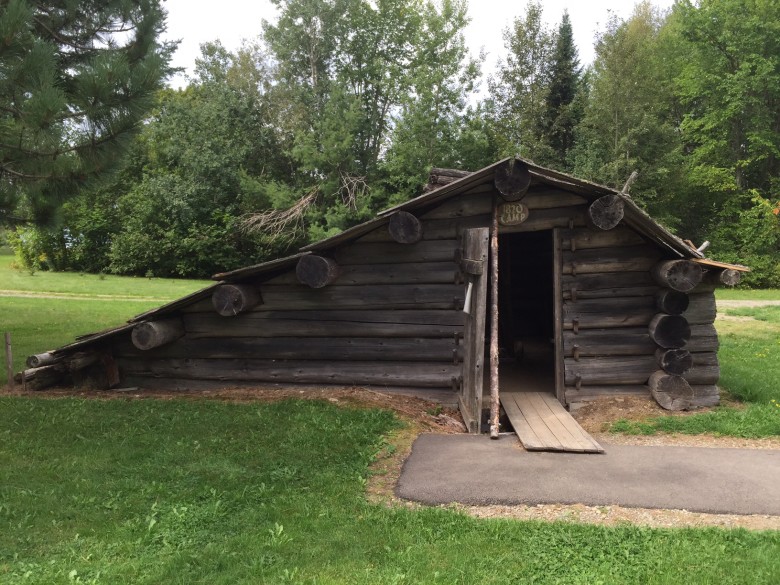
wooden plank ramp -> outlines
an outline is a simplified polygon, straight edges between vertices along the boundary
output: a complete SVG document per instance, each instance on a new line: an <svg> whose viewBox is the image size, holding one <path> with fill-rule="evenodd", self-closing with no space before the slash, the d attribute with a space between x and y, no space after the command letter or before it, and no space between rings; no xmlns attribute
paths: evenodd
<svg viewBox="0 0 780 585"><path fill-rule="evenodd" d="M587 453L603 453L604 449L586 432L582 428L571 415L552 394L543 392L501 392L501 403L518 437L526 450L533 451L557 451Z"/></svg>

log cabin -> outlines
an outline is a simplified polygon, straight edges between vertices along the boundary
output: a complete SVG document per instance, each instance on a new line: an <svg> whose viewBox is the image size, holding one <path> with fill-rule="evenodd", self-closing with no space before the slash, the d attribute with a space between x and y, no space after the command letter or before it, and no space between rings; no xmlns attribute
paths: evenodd
<svg viewBox="0 0 780 585"><path fill-rule="evenodd" d="M693 244L674 235L642 211L627 194L511 157L473 173L436 169L422 195L380 213L376 218L306 247L291 256L215 275L213 285L133 318L121 327L80 337L75 343L28 358L29 368L17 376L30 388L40 389L56 383L78 383L100 388L125 387L192 389L264 384L351 385L414 393L458 406L470 433L481 432L484 391L492 380L494 394L532 388L568 408L600 396L651 395L665 408L688 409L719 403L715 286L736 284L746 267L709 260Z"/></svg>

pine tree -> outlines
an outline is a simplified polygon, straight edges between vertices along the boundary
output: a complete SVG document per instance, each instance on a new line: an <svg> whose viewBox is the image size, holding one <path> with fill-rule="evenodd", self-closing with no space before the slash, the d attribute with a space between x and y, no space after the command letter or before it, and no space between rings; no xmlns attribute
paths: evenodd
<svg viewBox="0 0 780 585"><path fill-rule="evenodd" d="M573 167L570 154L574 144L574 130L582 115L575 100L580 89L582 75L576 47L574 43L572 25L567 11L565 11L559 26L552 58L548 93L545 100L544 125L546 138L549 148L549 160L541 161L555 168L569 170Z"/></svg>
<svg viewBox="0 0 780 585"><path fill-rule="evenodd" d="M53 218L62 202L74 195L89 181L106 173L121 159L119 155L132 133L153 103L154 95L170 72L169 61L175 45L159 42L158 38L165 28L165 14L158 0L98 0L62 1L9 0L0 9L0 112L0 224L20 219L44 223Z"/></svg>

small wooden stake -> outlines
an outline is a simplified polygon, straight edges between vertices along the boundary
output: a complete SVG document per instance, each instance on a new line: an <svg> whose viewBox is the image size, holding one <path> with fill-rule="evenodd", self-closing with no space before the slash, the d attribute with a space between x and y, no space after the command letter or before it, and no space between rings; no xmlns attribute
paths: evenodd
<svg viewBox="0 0 780 585"><path fill-rule="evenodd" d="M490 439L499 439L499 362L498 331L498 202L494 201L492 218L490 248L491 277L491 327L490 350L490 384L491 398L490 421Z"/></svg>
<svg viewBox="0 0 780 585"><path fill-rule="evenodd" d="M11 334L7 331L4 336L5 340L5 351L6 365L8 385L10 390L14 390L15 385L13 367L12 351L11 340Z"/></svg>

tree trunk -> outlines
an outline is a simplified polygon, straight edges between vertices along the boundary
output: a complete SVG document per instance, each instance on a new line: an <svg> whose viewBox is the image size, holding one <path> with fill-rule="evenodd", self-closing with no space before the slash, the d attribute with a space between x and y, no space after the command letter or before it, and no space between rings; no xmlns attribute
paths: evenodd
<svg viewBox="0 0 780 585"><path fill-rule="evenodd" d="M648 380L648 385L654 398L661 407L665 409L674 411L687 410L694 406L693 402L694 394L692 389L688 382L680 376L670 375L660 370L653 373Z"/></svg>
<svg viewBox="0 0 780 585"><path fill-rule="evenodd" d="M392 215L388 224L388 230L390 235L395 242L406 244L413 244L418 242L422 239L423 231L422 225L419 219L412 214L404 211L398 211Z"/></svg>
<svg viewBox="0 0 780 585"><path fill-rule="evenodd" d="M659 367L667 373L679 376L681 376L690 370L693 365L693 358L690 352L686 349L668 349L658 348L655 354Z"/></svg>
<svg viewBox="0 0 780 585"><path fill-rule="evenodd" d="M601 197L593 202L588 209L587 215L590 223L594 226L602 230L610 230L617 226L624 217L624 203L621 196L614 194L610 194Z"/></svg>
<svg viewBox="0 0 780 585"><path fill-rule="evenodd" d="M251 309L262 301L260 294L256 287L249 285L242 285L226 284L217 288L212 296L212 303L217 313L222 316L234 316Z"/></svg>
<svg viewBox="0 0 780 585"><path fill-rule="evenodd" d="M658 313L651 321L648 327L651 339L658 345L663 348L670 349L675 349L684 347L691 336L691 328L688 322L684 317L675 315L670 315Z"/></svg>
<svg viewBox="0 0 780 585"><path fill-rule="evenodd" d="M661 262L654 266L651 272L657 283L661 285L677 291L686 293L695 288L701 281L703 277L703 272L700 265L688 260L678 259Z"/></svg>
<svg viewBox="0 0 780 585"><path fill-rule="evenodd" d="M656 294L656 303L658 310L671 315L680 315L687 310L689 303L689 298L687 294L669 289L661 289Z"/></svg>
<svg viewBox="0 0 780 585"><path fill-rule="evenodd" d="M335 260L321 256L315 255L307 255L300 258L296 267L296 274L299 281L303 284L315 289L322 288L330 284L336 280L340 273L339 266Z"/></svg>
<svg viewBox="0 0 780 585"><path fill-rule="evenodd" d="M142 322L138 324L133 328L131 336L132 341L136 348L143 350L147 350L164 345L175 340L184 335L184 328L180 318L176 317L159 321Z"/></svg>

